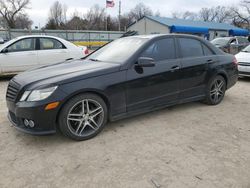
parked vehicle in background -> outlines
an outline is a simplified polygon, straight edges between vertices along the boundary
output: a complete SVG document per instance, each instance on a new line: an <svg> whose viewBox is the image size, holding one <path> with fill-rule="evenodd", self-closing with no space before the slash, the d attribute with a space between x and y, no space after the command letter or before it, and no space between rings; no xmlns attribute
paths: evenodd
<svg viewBox="0 0 250 188"><path fill-rule="evenodd" d="M16 129L27 133L41 135L55 133L58 127L64 135L76 140L85 140L96 136L104 127L107 121L114 121L123 118L177 104L201 100L210 105L217 105L223 100L226 90L233 86L238 78L237 62L234 56L223 52L208 42L198 37L187 35L151 35L147 36L136 36L121 38L114 41L94 52L83 60L77 60L70 63L65 62L25 72L14 77L10 82L7 91L6 97L10 120Z"/></svg>
<svg viewBox="0 0 250 188"><path fill-rule="evenodd" d="M245 37L238 36L234 37L223 37L217 38L211 41L211 43L222 50L227 53L233 54L237 54L239 52L244 48L250 44L247 38Z"/></svg>
<svg viewBox="0 0 250 188"><path fill-rule="evenodd" d="M242 76L250 77L250 45L248 46L241 51L241 52L236 55L236 58L238 62L239 75Z"/></svg>
<svg viewBox="0 0 250 188"><path fill-rule="evenodd" d="M0 37L0 45L3 44L5 43L3 42L5 42L3 38Z"/></svg>
<svg viewBox="0 0 250 188"><path fill-rule="evenodd" d="M0 46L0 76L7 75L12 75L30 69L46 65L74 59L79 59L87 55L88 51L86 47L79 47L70 42L60 38L51 36L38 36L32 35L34 36L24 36L13 39Z"/></svg>

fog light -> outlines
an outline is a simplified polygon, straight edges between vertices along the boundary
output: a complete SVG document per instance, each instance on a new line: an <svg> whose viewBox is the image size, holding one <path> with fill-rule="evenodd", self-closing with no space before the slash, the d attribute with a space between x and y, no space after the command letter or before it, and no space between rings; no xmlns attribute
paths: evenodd
<svg viewBox="0 0 250 188"><path fill-rule="evenodd" d="M34 121L30 120L29 123L29 125L32 129L35 125Z"/></svg>
<svg viewBox="0 0 250 188"><path fill-rule="evenodd" d="M29 120L25 119L24 122L24 124L26 127L29 126Z"/></svg>

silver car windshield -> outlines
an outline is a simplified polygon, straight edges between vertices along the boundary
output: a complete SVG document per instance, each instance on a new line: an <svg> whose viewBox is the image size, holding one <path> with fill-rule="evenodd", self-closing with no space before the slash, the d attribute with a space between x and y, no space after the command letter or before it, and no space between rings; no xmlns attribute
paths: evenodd
<svg viewBox="0 0 250 188"><path fill-rule="evenodd" d="M122 64L123 63L127 60L144 44L149 40L147 38L131 37L120 38L108 44L95 52L88 57L87 60L96 61L102 61L106 62Z"/></svg>

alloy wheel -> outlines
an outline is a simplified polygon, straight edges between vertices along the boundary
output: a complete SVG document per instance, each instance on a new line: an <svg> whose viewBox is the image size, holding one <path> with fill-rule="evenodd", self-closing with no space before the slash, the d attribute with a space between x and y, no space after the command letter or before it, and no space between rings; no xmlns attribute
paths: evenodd
<svg viewBox="0 0 250 188"><path fill-rule="evenodd" d="M99 129L102 124L104 120L104 112L103 108L100 103L94 100L90 99L84 99L84 100L77 102L70 110L67 117L67 123L68 127L72 134L77 135L75 136L85 137L94 134Z"/></svg>
<svg viewBox="0 0 250 188"><path fill-rule="evenodd" d="M225 85L224 81L220 79L216 79L213 83L210 91L210 96L214 103L217 103L223 99L225 91Z"/></svg>

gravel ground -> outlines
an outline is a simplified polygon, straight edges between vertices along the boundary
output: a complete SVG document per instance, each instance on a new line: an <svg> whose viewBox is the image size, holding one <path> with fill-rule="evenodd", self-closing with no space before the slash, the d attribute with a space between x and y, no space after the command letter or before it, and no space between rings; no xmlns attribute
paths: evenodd
<svg viewBox="0 0 250 188"><path fill-rule="evenodd" d="M197 102L177 106L108 124L104 131L94 139L83 142L74 142L60 135L39 137L27 135L19 132L9 126L10 124L6 117L5 93L8 80L0 80L0 161L0 187L75 187L114 187L157 188L162 187L175 188L184 187L211 188L215 187L224 188L250 188L250 107L249 103L250 95L250 79L242 79L231 89L227 93L223 103L217 106L208 106Z"/></svg>

